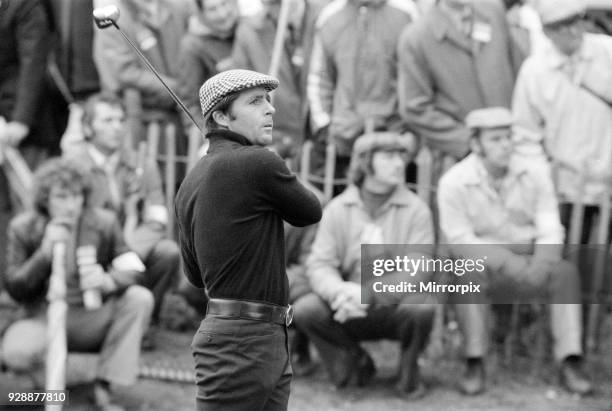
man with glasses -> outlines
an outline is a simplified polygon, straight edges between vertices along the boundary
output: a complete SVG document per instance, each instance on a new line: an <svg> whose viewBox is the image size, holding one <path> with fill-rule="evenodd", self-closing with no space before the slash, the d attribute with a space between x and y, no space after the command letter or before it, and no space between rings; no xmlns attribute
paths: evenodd
<svg viewBox="0 0 612 411"><path fill-rule="evenodd" d="M538 8L545 34L551 40L546 48L530 57L522 67L518 78L513 100L513 109L515 116L517 150L531 163L538 161L546 168L549 163L556 163L556 178L563 222L567 227L571 213L571 203L581 199L586 206L582 243L588 241L591 222L598 212L597 206L604 191L605 183L593 181L580 182L581 174L585 172L590 176L606 176L611 172L612 156L612 70L612 40L609 36L585 33L582 17L585 11L585 4L579 0L541 0Z"/></svg>

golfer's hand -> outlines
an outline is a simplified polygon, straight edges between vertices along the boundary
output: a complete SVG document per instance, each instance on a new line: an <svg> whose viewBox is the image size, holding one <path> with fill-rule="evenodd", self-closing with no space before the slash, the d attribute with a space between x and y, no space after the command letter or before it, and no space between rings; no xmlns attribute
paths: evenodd
<svg viewBox="0 0 612 411"><path fill-rule="evenodd" d="M80 286L83 291L93 289L100 290L104 295L114 291L116 288L116 284L112 277L106 273L100 264L90 264L79 266Z"/></svg>

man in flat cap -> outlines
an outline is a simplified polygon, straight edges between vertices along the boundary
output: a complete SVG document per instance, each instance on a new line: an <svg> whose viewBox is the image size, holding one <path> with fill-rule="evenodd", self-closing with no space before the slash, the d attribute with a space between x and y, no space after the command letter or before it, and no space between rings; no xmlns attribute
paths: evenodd
<svg viewBox="0 0 612 411"><path fill-rule="evenodd" d="M568 226L571 213L571 203L580 200L586 205L581 243L588 242L591 224L599 211L597 206L605 192L605 181L588 180L584 185L580 182L582 172L589 176L608 176L612 170L612 84L612 39L605 35L585 33L583 18L585 6L581 0L542 0L537 4L545 33L550 41L547 46L526 60L520 71L513 99L513 110L515 118L517 150L530 164L538 161L545 166L556 163L555 171L563 224Z"/></svg>
<svg viewBox="0 0 612 411"><path fill-rule="evenodd" d="M248 70L228 70L211 77L200 89L200 100L210 146L207 153L186 177L177 194L175 207L179 229L179 238L186 276L194 286L204 288L209 300L206 315L192 342L192 350L195 362L197 391L197 410L287 410L292 371L289 359L287 329L293 313L288 304L288 282L285 268L283 220L295 226L306 226L318 222L321 217L321 206L316 196L301 184L279 156L264 147L272 142L273 116L275 109L270 103L269 93L278 86L278 79Z"/></svg>
<svg viewBox="0 0 612 411"><path fill-rule="evenodd" d="M487 301L502 303L540 301L549 303L555 358L560 364L560 381L567 390L580 394L591 392L591 384L582 372L582 326L579 276L575 267L561 258L564 235L552 182L548 174L542 174L513 161L511 157L513 149L511 137L512 115L507 108L489 108L472 111L465 119L470 135L471 154L451 168L440 180L438 195L441 229L452 255L485 257L485 271L476 277L462 276L461 281L477 280L488 292L487 298L480 300L459 300L456 309L460 326L464 335L467 370L460 384L461 391L471 396L485 390L484 357L487 352Z"/></svg>
<svg viewBox="0 0 612 411"><path fill-rule="evenodd" d="M367 274L361 272L361 244L390 244L425 245L419 257L433 253L434 235L432 215L427 205L404 185L405 167L415 155L411 139L397 133L375 132L359 137L355 142L350 168L350 184L342 194L332 200L325 209L306 266L313 292L295 302L295 323L305 331L316 346L333 383L338 387L344 387L352 381L363 386L374 376L375 370L371 357L358 344L363 340L387 338L400 341L401 354L396 393L410 399L424 395L425 391L419 377L418 358L426 344L432 326L434 310L432 304L426 304L422 296L409 295L390 300L388 294L370 296L362 287L362 278L367 279ZM390 273L383 278L390 283L403 280L400 273ZM380 251L387 254L389 247L384 247Z"/></svg>

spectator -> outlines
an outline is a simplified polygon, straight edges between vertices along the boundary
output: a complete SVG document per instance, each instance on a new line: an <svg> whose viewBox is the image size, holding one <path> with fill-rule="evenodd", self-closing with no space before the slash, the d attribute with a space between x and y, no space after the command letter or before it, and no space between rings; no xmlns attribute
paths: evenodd
<svg viewBox="0 0 612 411"><path fill-rule="evenodd" d="M563 386L572 393L585 394L591 391L591 385L582 372L582 349L581 345L582 323L579 280L576 268L562 258L563 230L560 221L552 182L548 176L536 173L531 169L511 161L512 143L511 131L512 115L507 108L488 108L473 111L467 116L466 125L471 133L470 145L473 153L453 166L440 180L438 195L441 228L453 255L486 257L485 270L479 282L493 293L498 286L505 297L511 300L510 295L525 299L529 296L545 294L549 303L555 359L560 362L560 379ZM455 308L464 337L467 366L466 372L460 383L461 392L470 395L479 394L485 390L484 358L487 352L487 304L468 304L471 300L462 300ZM465 281L473 280L466 275Z"/></svg>
<svg viewBox="0 0 612 411"><path fill-rule="evenodd" d="M373 130L405 131L399 116L396 90L397 74L397 45L400 34L406 26L416 19L418 11L413 1L383 0L350 0L346 1L333 1L322 10L317 20L307 87L307 94L310 107L312 131L314 135L313 169L321 174L325 157L325 145L329 138L336 146L337 160L336 177L345 177L355 139L366 130L366 125Z"/></svg>
<svg viewBox="0 0 612 411"><path fill-rule="evenodd" d="M178 278L180 260L178 246L173 240L165 239L166 225L168 221L168 211L165 205L160 174L155 162L150 160L144 161L123 144L126 136L125 111L120 100L111 94L94 94L84 104L83 127L86 133L83 144L71 151L68 156L91 172L93 190L89 199L91 205L111 210L116 214L122 226L128 246L137 253L146 266L146 274L140 278L139 283L152 291L155 298L155 305L152 318L153 324L158 324L160 311L164 296Z"/></svg>
<svg viewBox="0 0 612 411"><path fill-rule="evenodd" d="M278 68L277 75L283 87L278 90L274 96L274 100L277 111L274 117L275 125L274 140L280 155L289 159L296 156L305 138L307 113L306 94L306 80L311 52L315 19L327 0L289 0L289 16L286 35ZM264 0L262 12L240 22L232 55L233 64L237 68L244 68L262 72L270 72L271 62L281 5L281 0Z"/></svg>
<svg viewBox="0 0 612 411"><path fill-rule="evenodd" d="M0 82L0 159L5 144L20 148L30 167L36 167L40 161L59 152L59 137L51 131L45 107L41 104L43 100L44 80L50 30L47 16L41 0L25 0L21 1L4 2L0 16ZM10 188L4 172L0 170L0 226L5 227L13 214L15 205L10 201ZM0 254L0 273L5 272L5 256L3 250ZM0 243L6 244L6 229L0 231Z"/></svg>
<svg viewBox="0 0 612 411"><path fill-rule="evenodd" d="M516 121L518 150L528 162L538 161L556 165L555 171L563 224L568 226L571 214L571 203L580 199L586 206L581 243L588 243L591 225L598 212L598 206L604 192L605 179L612 171L612 113L610 106L612 98L612 40L609 36L585 33L582 18L585 8L580 0L555 1L541 0L539 11L546 35L551 40L546 48L526 61L519 75L514 95L513 108ZM602 181L580 182L582 174L593 177L601 177Z"/></svg>
<svg viewBox="0 0 612 411"><path fill-rule="evenodd" d="M433 307L409 298L387 305L375 299L361 301L361 243L413 244L433 244L434 238L432 216L426 204L404 186L405 167L414 151L404 138L395 133L378 132L361 136L354 145L351 166L351 184L342 194L331 201L326 208L312 247L312 253L307 261L307 272L313 292L297 300L294 306L296 325L305 332L316 346L334 384L339 387L345 386L355 376L359 385L365 384L376 372L370 356L358 345L360 340L386 338L400 340L401 349L400 374L396 389L402 396L417 397L424 393L424 387L419 380L418 355L426 344L433 321Z"/></svg>
<svg viewBox="0 0 612 411"><path fill-rule="evenodd" d="M51 272L52 252L55 243L62 242L66 244L66 258L65 262L68 310L66 324L68 351L100 352L100 359L93 391L95 404L101 410L119 410L124 409L110 402L110 384L132 384L137 377L141 338L148 325L153 302L151 292L135 284L144 267L139 258L126 246L117 221L112 213L92 207L89 200L92 188L86 172L74 163L61 159L53 159L41 166L36 175L33 196L35 208L14 218L9 226L7 288L12 297L27 308L28 317L11 325L4 336L2 351L3 361L9 368L19 372L31 372L37 375L43 371L47 338L46 327L46 293ZM87 309L84 305L83 291L99 290L105 300L99 309ZM78 260L79 250L88 246L95 246L96 261L85 264Z"/></svg>
<svg viewBox="0 0 612 411"><path fill-rule="evenodd" d="M190 17L188 30L181 40L179 59L179 90L182 98L193 117L197 119L202 117L200 107L198 93L199 87L209 78L221 71L228 69L232 63L230 58L239 14L237 0L196 0L199 11L197 15Z"/></svg>
<svg viewBox="0 0 612 411"><path fill-rule="evenodd" d="M513 45L502 4L497 0L468 1L464 0L439 0L419 21L404 31L399 42L399 76L398 84L401 116L408 126L423 139L425 144L455 158L462 158L468 151L469 132L463 123L466 114L474 109L490 106L510 107L515 78L522 59Z"/></svg>
<svg viewBox="0 0 612 411"><path fill-rule="evenodd" d="M190 8L185 0L120 0L118 5L121 10L120 26L127 36L132 39L172 89L176 91L178 84L178 56L180 41L186 30ZM111 28L102 31L98 30L94 32L94 60L99 73L102 88L120 95L126 88L134 88L141 93L143 106L149 108L171 110L175 109L175 103L161 83L145 65L122 37L118 30ZM98 0L97 7L118 3L114 0Z"/></svg>
<svg viewBox="0 0 612 411"><path fill-rule="evenodd" d="M72 96L77 100L82 100L91 94L99 91L100 87L98 73L93 58L92 53L94 26L91 22L93 9L93 0L70 1L54 0L49 0L54 14L55 28L59 35L58 43L55 49L55 58L60 72Z"/></svg>

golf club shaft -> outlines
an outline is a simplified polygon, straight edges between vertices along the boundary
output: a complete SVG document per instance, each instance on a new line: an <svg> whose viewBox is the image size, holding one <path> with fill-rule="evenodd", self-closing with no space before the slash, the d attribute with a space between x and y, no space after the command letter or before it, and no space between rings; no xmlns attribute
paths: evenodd
<svg viewBox="0 0 612 411"><path fill-rule="evenodd" d="M113 26L116 27L123 37L132 47L140 58L159 80L174 100L185 113L202 134L204 134L203 131L184 104L180 99L166 83L157 71L148 60L141 52L138 48L120 28L113 20Z"/></svg>

